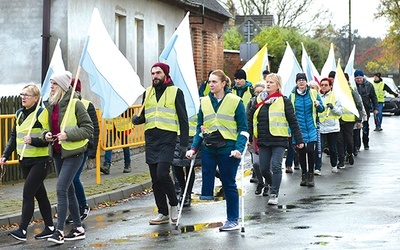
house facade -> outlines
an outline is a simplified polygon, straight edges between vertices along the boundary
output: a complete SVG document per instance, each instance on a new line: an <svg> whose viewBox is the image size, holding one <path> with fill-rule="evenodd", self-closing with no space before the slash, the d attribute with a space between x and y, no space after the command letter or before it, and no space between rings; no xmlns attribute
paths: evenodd
<svg viewBox="0 0 400 250"><path fill-rule="evenodd" d="M0 2L0 65L0 74L4 77L0 78L0 84L23 84L31 82L40 83L44 77L58 38L60 38L63 58L66 69L76 74L89 26L93 9L98 8L105 27L119 49L123 53L139 76L143 86L148 87L151 83L150 67L157 61L159 55L187 12L190 11L190 19L197 83L200 84L207 76L208 71L212 69L224 69L223 38L223 25L230 18L230 14L215 0L96 0L44 0L40 1L24 0L15 1L8 0ZM91 92L87 74L82 69L80 77L84 84L82 92L83 97L94 102L95 106L99 108L99 101L97 96Z"/></svg>

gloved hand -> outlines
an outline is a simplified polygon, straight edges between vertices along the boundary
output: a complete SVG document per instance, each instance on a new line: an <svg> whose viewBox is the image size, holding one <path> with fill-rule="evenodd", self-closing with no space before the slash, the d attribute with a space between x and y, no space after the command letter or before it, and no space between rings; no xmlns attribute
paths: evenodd
<svg viewBox="0 0 400 250"><path fill-rule="evenodd" d="M132 119L132 123L135 125L138 125L140 122L140 117L137 115L133 115Z"/></svg>
<svg viewBox="0 0 400 250"><path fill-rule="evenodd" d="M189 149L186 153L186 157L189 159L192 159L193 157L196 153L197 152L193 149L190 150Z"/></svg>
<svg viewBox="0 0 400 250"><path fill-rule="evenodd" d="M328 108L333 109L334 107L332 103L327 103L326 105Z"/></svg>
<svg viewBox="0 0 400 250"><path fill-rule="evenodd" d="M180 145L179 148L179 155L180 159L183 159L185 157L187 148L188 147Z"/></svg>

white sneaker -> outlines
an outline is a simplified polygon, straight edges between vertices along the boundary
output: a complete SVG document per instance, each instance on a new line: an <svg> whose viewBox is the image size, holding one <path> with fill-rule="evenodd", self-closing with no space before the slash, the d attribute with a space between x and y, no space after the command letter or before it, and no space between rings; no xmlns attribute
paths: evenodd
<svg viewBox="0 0 400 250"><path fill-rule="evenodd" d="M268 205L277 205L278 203L278 196L275 194L270 194L270 197L268 201Z"/></svg>
<svg viewBox="0 0 400 250"><path fill-rule="evenodd" d="M156 218L150 220L149 223L151 225L158 225L162 224L169 223L169 218L168 214L167 216L160 213L159 213Z"/></svg>
<svg viewBox="0 0 400 250"><path fill-rule="evenodd" d="M317 169L315 170L314 171L314 175L316 175L321 176L321 171Z"/></svg>
<svg viewBox="0 0 400 250"><path fill-rule="evenodd" d="M178 218L179 211L177 206L171 206L170 209L170 217L173 224L177 222Z"/></svg>
<svg viewBox="0 0 400 250"><path fill-rule="evenodd" d="M334 173L338 173L338 168L336 167L332 167L331 172Z"/></svg>

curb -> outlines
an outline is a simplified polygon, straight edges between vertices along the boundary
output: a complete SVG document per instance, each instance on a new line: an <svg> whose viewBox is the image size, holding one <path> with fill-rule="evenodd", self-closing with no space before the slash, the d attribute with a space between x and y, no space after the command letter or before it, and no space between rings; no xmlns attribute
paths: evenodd
<svg viewBox="0 0 400 250"><path fill-rule="evenodd" d="M152 184L150 180L144 182L120 189L105 193L91 196L87 198L87 202L90 207L94 207L98 204L107 201L116 201L127 198L131 197L131 193L138 193L143 191L148 188L151 188ZM0 218L0 227L8 225L11 225L15 223L20 223L21 217L21 212L2 216ZM33 217L31 221L43 219L38 208L34 210ZM51 206L53 217L57 212L57 204Z"/></svg>

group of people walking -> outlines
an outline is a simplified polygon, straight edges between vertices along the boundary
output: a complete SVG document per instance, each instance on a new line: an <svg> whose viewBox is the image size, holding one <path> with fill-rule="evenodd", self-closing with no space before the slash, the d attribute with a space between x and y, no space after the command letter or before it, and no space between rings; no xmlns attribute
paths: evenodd
<svg viewBox="0 0 400 250"><path fill-rule="evenodd" d="M143 95L142 112L132 117L132 125L144 124L145 134L145 160L149 167L154 195L158 211L156 217L149 220L150 225L178 222L179 201L189 207L194 179L194 172L190 176L190 163L201 151L202 183L200 200L213 200L215 177L217 173L221 181L226 201L226 221L218 230L227 231L239 229L239 196L236 184L236 174L246 147L250 148L255 176L257 180L256 195L268 196L268 205L279 204L279 193L282 177L282 162L286 148L292 157L296 154L302 172L300 186L315 187L314 175L321 175L321 150L326 147L330 155L331 171L335 173L344 165L345 157L351 165L361 145L360 128L365 151L369 149L369 113L371 107L377 115L380 109L374 86L367 81L360 69L355 72L356 90L349 86L359 113L355 115L342 106L340 99L333 90L333 77L323 78L319 84L308 83L305 73L296 74L296 85L288 97L282 94L283 83L280 75L266 71L264 81L254 85L246 80L246 72L240 69L235 73L233 87L229 77L221 70L211 70L203 87L198 114L194 117L188 117L183 92L175 86L169 74L169 66L164 63L156 63L151 68L152 83ZM52 76L50 98L44 102L45 109L40 107L40 90L33 84L27 85L21 92L23 108L17 111L9 142L0 159L0 164L4 164L16 148L20 159L21 167L25 180L21 224L10 235L19 240L26 240L27 228L33 214L35 197L38 202L46 228L34 237L40 239L45 238L54 243L61 244L68 240L84 239L86 233L81 223L89 211L79 178L86 157L95 157L98 136L98 124L93 105L72 92L70 71ZM58 176L57 187L57 225L53 225L50 204L43 182L53 162ZM181 185L182 193L177 197L170 173L171 165ZM110 154L102 168L103 173L109 174L110 164ZM73 229L65 236L64 229L66 221L73 224ZM124 173L131 172L130 160L125 159ZM379 96L386 87L380 83L377 83ZM182 195L187 180L189 184L187 196ZM291 163L287 167L286 172L292 172ZM377 123L377 131L382 131L381 124Z"/></svg>

